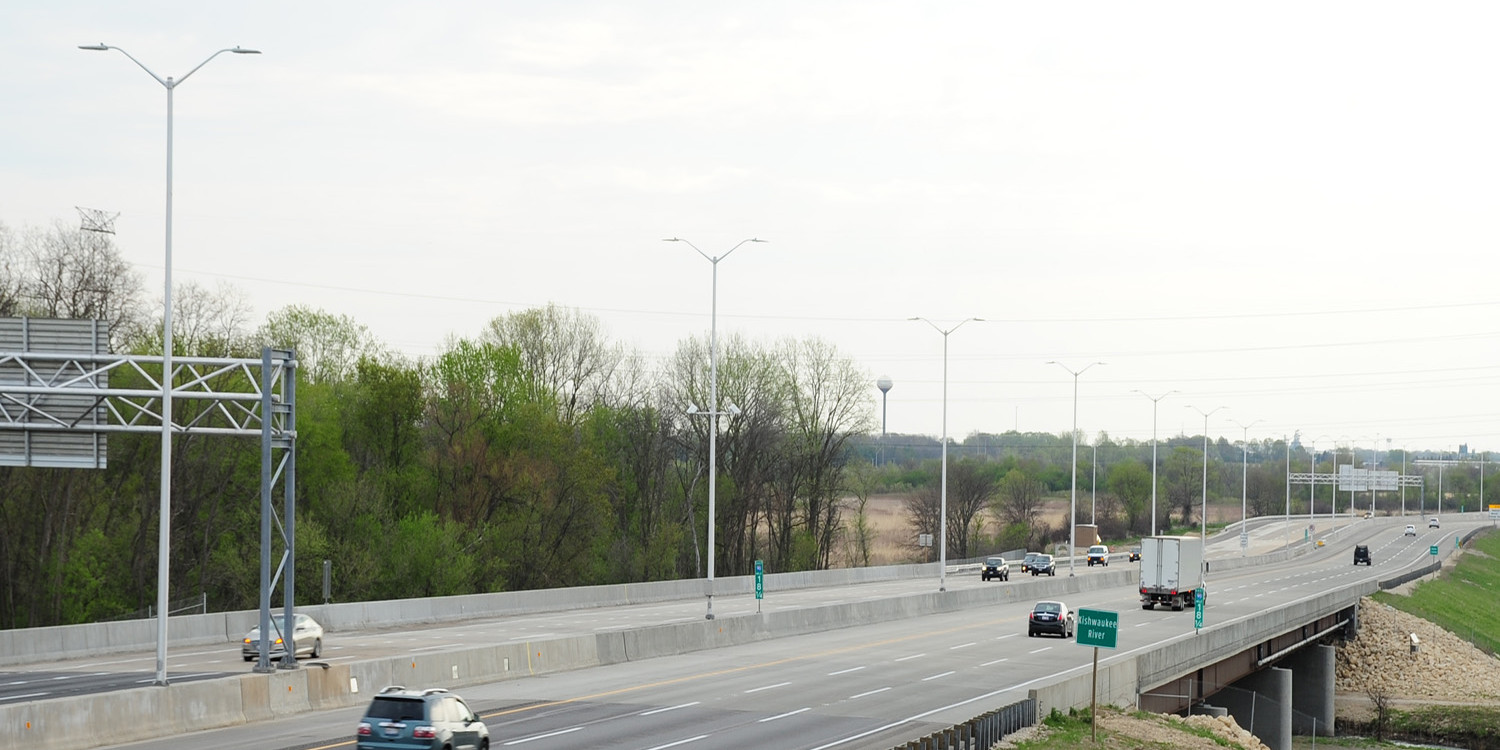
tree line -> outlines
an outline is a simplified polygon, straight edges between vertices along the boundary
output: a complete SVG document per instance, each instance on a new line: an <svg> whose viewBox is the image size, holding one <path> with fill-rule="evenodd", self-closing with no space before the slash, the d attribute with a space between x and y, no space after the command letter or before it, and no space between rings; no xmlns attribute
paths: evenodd
<svg viewBox="0 0 1500 750"><path fill-rule="evenodd" d="M297 589L305 603L321 596L321 559L333 561L333 601L371 600L703 577L711 553L718 575L747 575L758 558L773 572L871 564L874 530L865 509L874 494L901 493L912 535L938 531L939 444L930 437L873 435L875 410L871 375L827 341L814 338L759 342L732 335L720 347L717 390L722 403L710 404L708 336L688 336L664 359L652 359L611 340L597 318L556 305L500 316L446 342L437 356L416 360L394 353L357 321L306 306L283 307L252 327L250 307L237 289L187 284L174 289L174 354L258 359L263 345L297 351ZM161 447L158 435L115 434L105 470L0 467L0 565L6 585L0 598L0 628L31 627L138 615L155 602ZM259 442L187 432L173 438L170 591L205 598L211 611L254 608L259 600ZM105 320L116 353L160 354L162 313L107 235L58 226L18 231L0 224L0 315ZM1060 531L1038 521L1042 501L1068 489L1071 434L973 434L949 447L949 557L959 558L1019 547L1038 548ZM1140 533L1149 520L1149 445L1098 436L1100 526L1113 538ZM1163 441L1159 492L1182 526L1196 513L1202 453L1187 436ZM1250 446L1257 514L1281 511L1281 440ZM1210 491L1237 495L1239 447L1222 440L1210 444ZM707 549L709 411L725 411L732 400L736 412L719 418L714 550ZM1092 468L1090 452L1080 451L1080 495Z"/></svg>

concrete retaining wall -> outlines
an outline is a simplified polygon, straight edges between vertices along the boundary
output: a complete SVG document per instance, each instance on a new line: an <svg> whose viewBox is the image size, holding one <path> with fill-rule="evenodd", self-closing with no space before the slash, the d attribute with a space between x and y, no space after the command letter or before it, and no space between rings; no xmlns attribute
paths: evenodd
<svg viewBox="0 0 1500 750"><path fill-rule="evenodd" d="M333 632L578 609L652 603L704 597L706 590L705 579L682 580L369 602L301 606L298 611L309 614ZM151 619L0 631L0 666L96 656L129 651L155 650L157 620ZM938 576L937 563L768 574L764 586L772 591L837 586ZM260 623L258 609L168 617L168 648L235 642ZM733 576L715 579L715 595L742 595L754 592L754 576ZM281 610L279 604L272 606L273 615Z"/></svg>

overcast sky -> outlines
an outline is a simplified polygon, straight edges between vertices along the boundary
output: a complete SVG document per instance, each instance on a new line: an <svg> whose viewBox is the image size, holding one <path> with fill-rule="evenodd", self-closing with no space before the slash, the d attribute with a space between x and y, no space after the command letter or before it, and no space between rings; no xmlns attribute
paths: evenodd
<svg viewBox="0 0 1500 750"><path fill-rule="evenodd" d="M163 262L166 90L120 53L79 51L78 44L118 45L163 77L183 75L216 50L241 44L263 55L220 55L175 90L174 277L244 290L257 316L297 303L352 317L400 352L432 356L450 335L472 336L492 317L554 302L598 316L613 337L658 359L710 325L711 265L673 235L716 255L757 236L718 265L718 331L770 343L783 336L826 338L868 370L877 425L880 374L891 377L887 429L936 436L942 431L943 336L914 315L946 328L978 316L948 337L948 433L1069 430L1074 416L1072 370L1102 360L1079 379L1076 425L1088 434L1151 439L1153 403L1134 389L1160 396L1159 435L1201 434L1207 409L1210 435L1266 439L1301 431L1304 442L1485 450L1500 444L1500 278L1497 261L1499 8L1491 3L550 2L62 2L9 2L0 12L0 221L13 228L77 222L75 205L118 212L117 243L159 296Z"/></svg>

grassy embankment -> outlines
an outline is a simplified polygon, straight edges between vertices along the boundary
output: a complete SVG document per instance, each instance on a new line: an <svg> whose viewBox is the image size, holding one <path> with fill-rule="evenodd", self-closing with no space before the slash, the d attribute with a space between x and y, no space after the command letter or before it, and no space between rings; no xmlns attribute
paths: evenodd
<svg viewBox="0 0 1500 750"><path fill-rule="evenodd" d="M1436 578L1419 582L1408 596L1380 591L1373 596L1374 600L1430 621L1463 638L1492 654L1500 652L1500 533L1486 531L1477 536L1458 559L1455 567Z"/></svg>

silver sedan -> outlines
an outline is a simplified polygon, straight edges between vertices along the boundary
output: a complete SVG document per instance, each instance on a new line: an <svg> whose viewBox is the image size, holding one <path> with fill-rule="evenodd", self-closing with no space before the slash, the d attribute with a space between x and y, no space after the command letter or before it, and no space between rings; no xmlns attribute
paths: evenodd
<svg viewBox="0 0 1500 750"><path fill-rule="evenodd" d="M304 614L295 614L294 619L294 627L291 633L286 632L284 617L274 615L270 620L270 630L272 634L269 645L270 658L277 658L285 654L285 641L289 639L295 644L295 653L299 656L306 654L314 658L320 657L322 650L323 628L309 616ZM256 627L244 637L242 647L242 655L245 661L255 660L259 655L261 635L260 628Z"/></svg>

